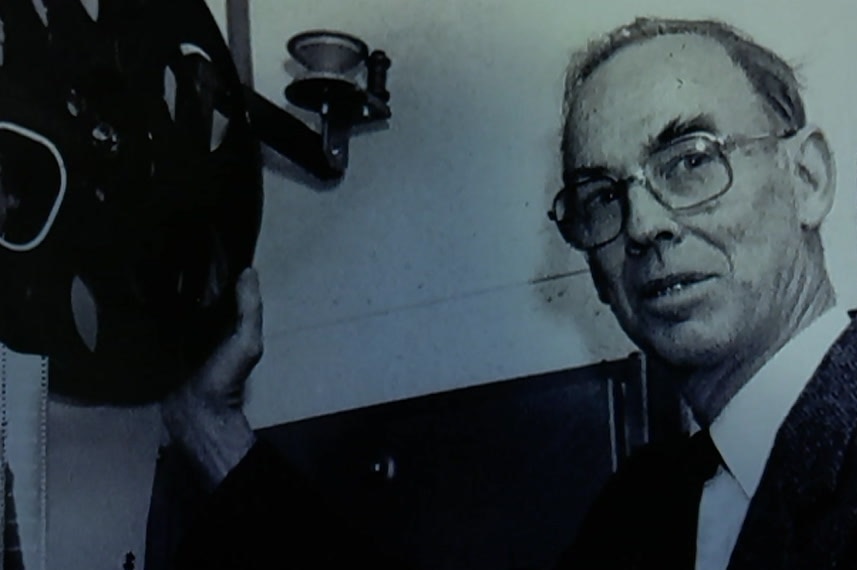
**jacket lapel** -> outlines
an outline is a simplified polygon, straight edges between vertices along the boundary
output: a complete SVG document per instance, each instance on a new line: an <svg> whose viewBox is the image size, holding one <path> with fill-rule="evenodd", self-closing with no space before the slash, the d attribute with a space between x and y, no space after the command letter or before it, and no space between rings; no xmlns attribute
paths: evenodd
<svg viewBox="0 0 857 570"><path fill-rule="evenodd" d="M805 568L839 568L844 556L853 556L857 534L857 465L851 445L857 424L857 318L853 321L830 349L779 430L758 489L751 502L729 566L729 570Z"/></svg>

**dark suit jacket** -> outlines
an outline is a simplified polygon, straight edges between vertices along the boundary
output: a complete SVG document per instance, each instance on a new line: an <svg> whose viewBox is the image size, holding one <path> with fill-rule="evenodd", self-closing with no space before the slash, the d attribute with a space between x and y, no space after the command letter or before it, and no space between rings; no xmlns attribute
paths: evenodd
<svg viewBox="0 0 857 570"><path fill-rule="evenodd" d="M846 330L834 343L779 429L757 492L751 500L728 570L857 569L857 443L854 436L857 423L857 320L853 320ZM687 439L647 446L612 477L596 501L572 547L562 557L559 568L629 569L634 568L694 568L697 504L674 500L679 485L676 466L683 456Z"/></svg>

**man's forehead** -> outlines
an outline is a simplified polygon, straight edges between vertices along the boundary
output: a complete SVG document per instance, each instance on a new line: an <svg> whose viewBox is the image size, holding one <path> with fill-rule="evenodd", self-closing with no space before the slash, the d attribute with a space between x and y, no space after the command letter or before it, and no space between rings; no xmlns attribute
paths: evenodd
<svg viewBox="0 0 857 570"><path fill-rule="evenodd" d="M753 88L743 70L732 60L724 47L714 39L691 34L675 34L656 37L621 49L594 70L578 89L571 106L570 139L572 149L586 161L597 160L612 153L622 155L624 150L638 149L664 131L669 125L696 117L706 117L711 127L723 133L765 129L769 122L762 99Z"/></svg>

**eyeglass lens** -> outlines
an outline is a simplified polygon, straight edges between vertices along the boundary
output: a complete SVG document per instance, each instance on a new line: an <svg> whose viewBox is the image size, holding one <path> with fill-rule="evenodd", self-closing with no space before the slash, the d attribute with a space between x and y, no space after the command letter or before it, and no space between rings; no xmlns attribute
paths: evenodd
<svg viewBox="0 0 857 570"><path fill-rule="evenodd" d="M713 199L727 190L731 183L731 169L717 142L706 137L693 136L680 139L651 155L644 165L644 173L650 190L666 207L677 210L689 208ZM556 217L566 238L582 248L589 248L609 242L621 233L626 209L625 198L631 180L618 181L609 177L588 178L568 187L556 204Z"/></svg>

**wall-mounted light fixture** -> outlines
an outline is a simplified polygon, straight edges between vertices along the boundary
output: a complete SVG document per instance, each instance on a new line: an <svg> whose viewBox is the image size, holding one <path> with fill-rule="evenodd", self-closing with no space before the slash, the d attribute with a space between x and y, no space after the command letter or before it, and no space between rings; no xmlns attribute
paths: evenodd
<svg viewBox="0 0 857 570"><path fill-rule="evenodd" d="M246 96L251 126L260 140L307 171L324 180L342 178L348 165L349 143L355 126L387 120L392 116L389 104L390 94L387 90L387 74L392 62L382 50L371 51L362 40L342 32L326 30L312 30L295 35L286 43L288 53L303 69L285 89L285 97L294 106L318 114L321 121L321 133L317 132L289 112L276 106L251 89L247 89Z"/></svg>

